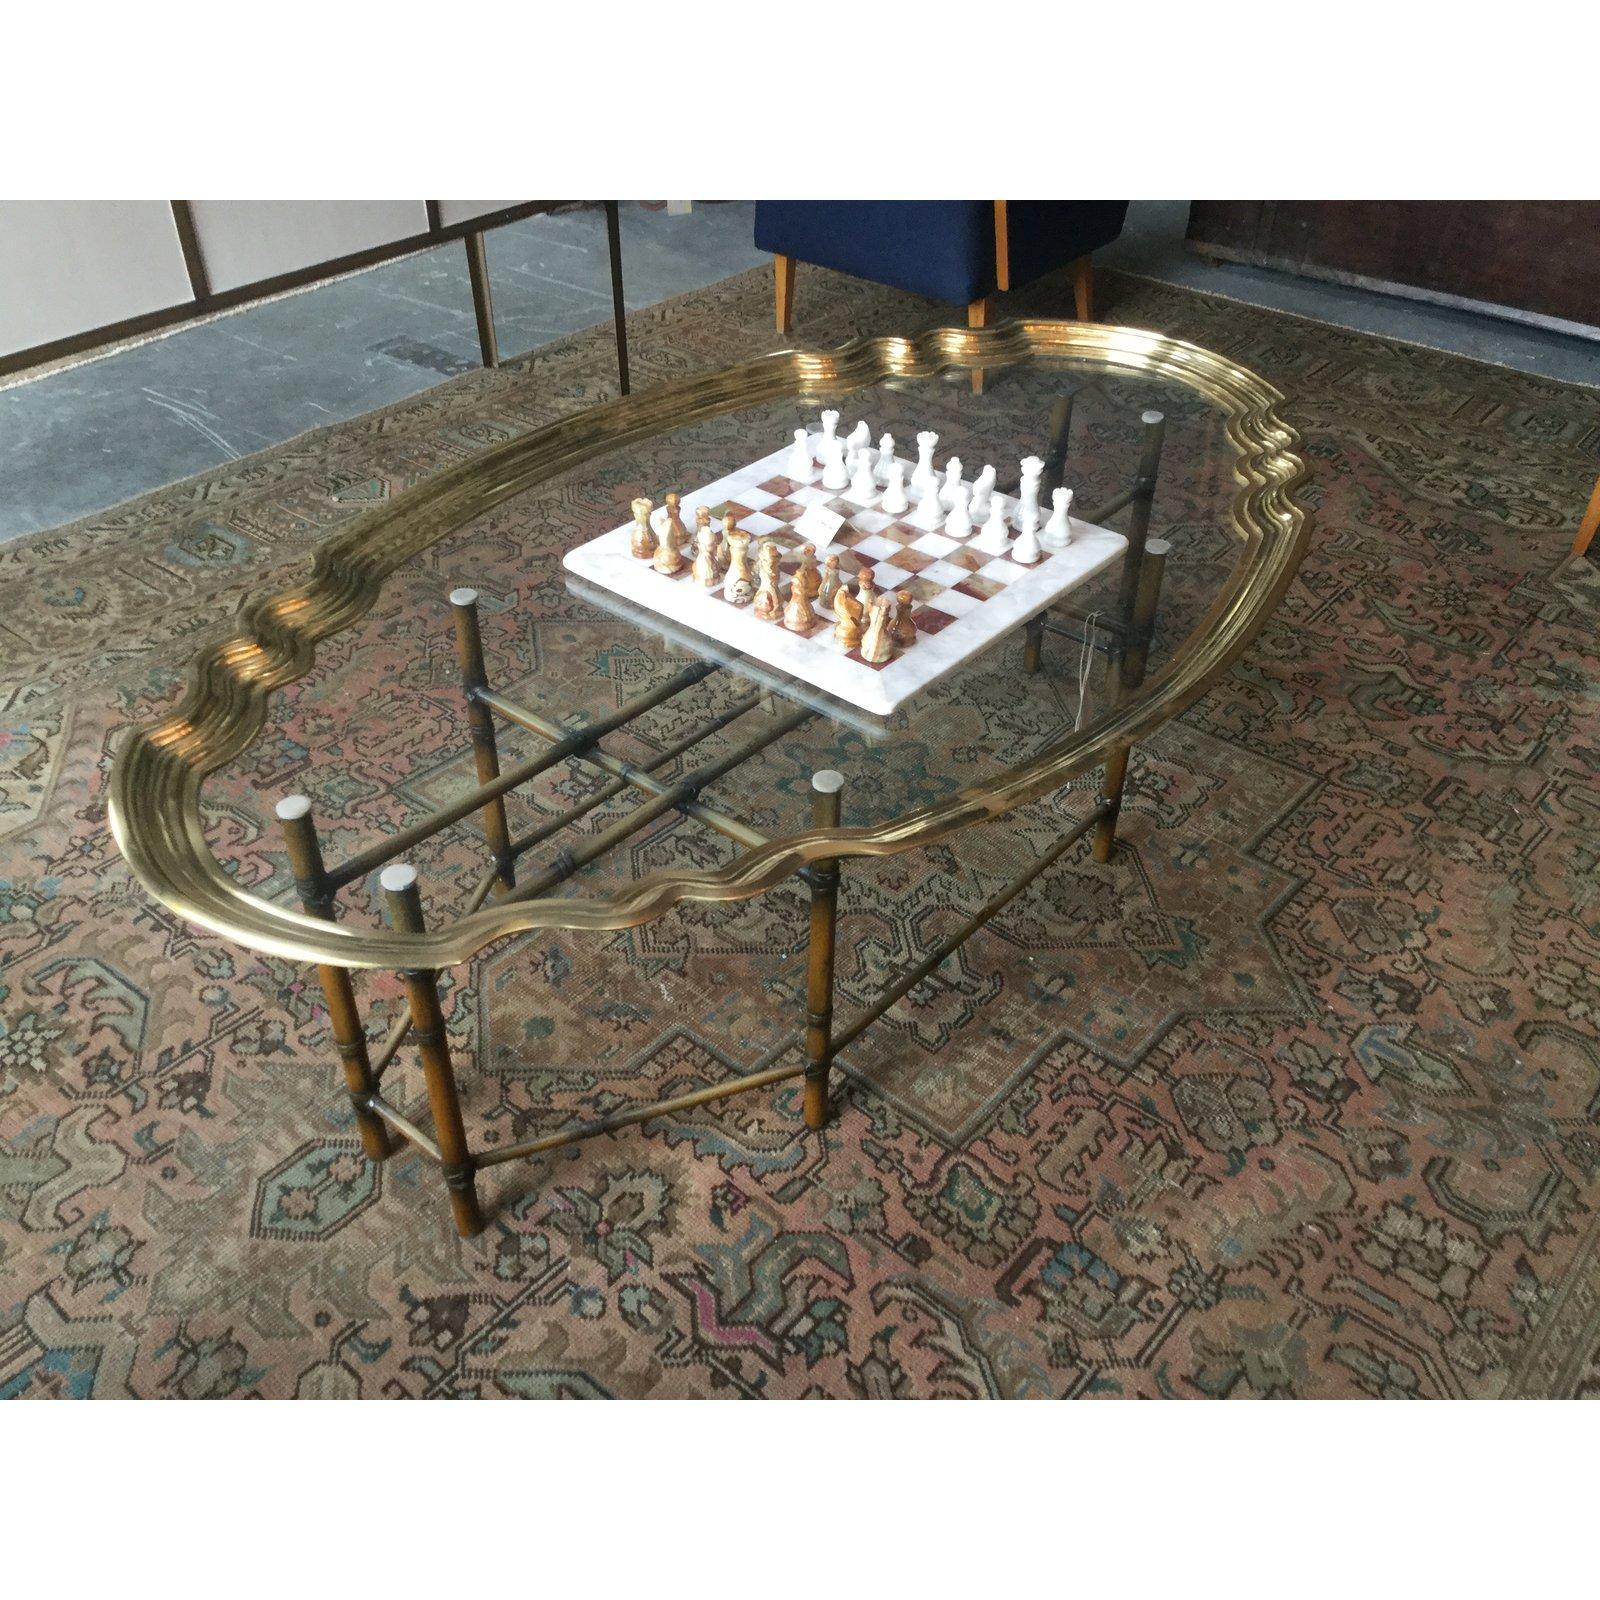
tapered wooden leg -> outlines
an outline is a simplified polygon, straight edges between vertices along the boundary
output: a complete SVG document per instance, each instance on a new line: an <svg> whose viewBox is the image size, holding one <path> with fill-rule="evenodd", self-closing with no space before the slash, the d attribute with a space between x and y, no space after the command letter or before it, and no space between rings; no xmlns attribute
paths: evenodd
<svg viewBox="0 0 1600 1600"><path fill-rule="evenodd" d="M500 776L500 772L493 715L479 696L488 686L477 609L478 593L469 587L453 590L449 598L454 612L458 660L467 707L478 783L487 784ZM515 872L504 796L497 796L485 804L481 813L486 836L495 863L502 892L515 886Z"/></svg>
<svg viewBox="0 0 1600 1600"><path fill-rule="evenodd" d="M1597 482L1579 527L1570 555L1575 559L1581 557L1585 554L1596 533L1600 528L1600 481Z"/></svg>
<svg viewBox="0 0 1600 1600"><path fill-rule="evenodd" d="M1093 321L1093 271L1091 255L1085 254L1073 263L1072 268L1076 315L1080 321Z"/></svg>
<svg viewBox="0 0 1600 1600"><path fill-rule="evenodd" d="M499 364L498 344L495 330L490 282L483 234L479 232L466 235L464 240L468 261L470 282L483 365L487 368L496 368Z"/></svg>
<svg viewBox="0 0 1600 1600"><path fill-rule="evenodd" d="M818 1130L827 1124L828 1080L832 1054L832 1025L839 862L831 859L813 863L804 871L811 893L805 1044L804 1115L807 1126ZM840 818L843 775L834 770L821 770L813 776L812 827L837 828Z"/></svg>
<svg viewBox="0 0 1600 1600"><path fill-rule="evenodd" d="M411 1015L413 1036L418 1042L437 1144L458 1235L472 1238L486 1226L476 1196L474 1160L467 1143L457 1085L449 1052L436 970L418 969L402 973ZM383 869L380 879L394 924L399 931L415 933L425 931L415 870L401 863Z"/></svg>
<svg viewBox="0 0 1600 1600"><path fill-rule="evenodd" d="M986 297L970 302L967 309L969 328L976 329L988 326L989 301ZM980 395L984 392L984 369L974 369L971 374L972 393Z"/></svg>
<svg viewBox="0 0 1600 1600"><path fill-rule="evenodd" d="M364 1152L373 1161L382 1161L392 1152L393 1143L387 1126L369 1106L377 1085L371 1066L366 1038L349 969L331 965L319 965L317 970ZM325 920L333 920L332 897L326 882L325 867L307 796L297 795L280 800L275 811L284 830L292 871L305 911Z"/></svg>
<svg viewBox="0 0 1600 1600"><path fill-rule="evenodd" d="M774 256L775 282L776 326L779 333L787 335L792 331L795 262L793 256L779 254Z"/></svg>

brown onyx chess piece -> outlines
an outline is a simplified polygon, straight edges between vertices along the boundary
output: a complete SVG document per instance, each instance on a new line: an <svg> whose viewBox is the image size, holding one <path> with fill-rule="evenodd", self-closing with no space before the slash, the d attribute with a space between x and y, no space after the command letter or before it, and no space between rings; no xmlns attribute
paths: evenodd
<svg viewBox="0 0 1600 1600"><path fill-rule="evenodd" d="M792 580L792 587L804 590L808 603L817 598L820 588L820 579L815 560L815 546L806 542L799 547L799 566Z"/></svg>
<svg viewBox="0 0 1600 1600"><path fill-rule="evenodd" d="M780 555L778 548L769 541L764 540L759 547L757 561L759 579L754 601L754 613L766 621L777 619L783 609L778 587Z"/></svg>
<svg viewBox="0 0 1600 1600"><path fill-rule="evenodd" d="M783 611L782 622L786 629L802 635L807 634L815 627L817 619L812 607L810 596L806 589L796 579L791 581L788 601Z"/></svg>
<svg viewBox="0 0 1600 1600"><path fill-rule="evenodd" d="M664 498L667 511L666 524L671 531L675 547L681 552L685 552L693 546L688 530L681 519L679 507L681 497L675 492L668 491Z"/></svg>
<svg viewBox="0 0 1600 1600"><path fill-rule="evenodd" d="M725 539L729 553L728 569L724 585L724 596L732 603L739 606L749 604L755 592L755 584L749 568L749 547L751 535L747 532L730 526L731 518L730 514L725 520Z"/></svg>
<svg viewBox="0 0 1600 1600"><path fill-rule="evenodd" d="M731 560L732 540L736 529L734 512L725 510L721 518L722 534L717 553L717 560L725 568ZM748 543L749 534L745 534Z"/></svg>
<svg viewBox="0 0 1600 1600"><path fill-rule="evenodd" d="M640 496L632 501L634 523L630 537L630 550L635 559L650 561L654 556L656 544L656 535L650 523L650 515L654 508L652 500Z"/></svg>
<svg viewBox="0 0 1600 1600"><path fill-rule="evenodd" d="M697 527L696 540L696 551L691 576L698 586L709 589L717 586L721 575L716 560L716 548L717 536L708 519Z"/></svg>
<svg viewBox="0 0 1600 1600"><path fill-rule="evenodd" d="M663 520L658 531L658 543L651 563L655 570L664 575L671 576L681 571L685 563L683 555L675 537L670 517Z"/></svg>
<svg viewBox="0 0 1600 1600"><path fill-rule="evenodd" d="M704 530L712 532L712 559L720 570L724 557L720 536L712 526L710 507L700 506L696 510L695 542L698 549L700 531Z"/></svg>
<svg viewBox="0 0 1600 1600"><path fill-rule="evenodd" d="M860 602L854 598L849 589L841 585L836 595L833 608L836 615L834 634L836 641L847 651L855 648L861 643L863 608Z"/></svg>
<svg viewBox="0 0 1600 1600"><path fill-rule="evenodd" d="M826 560L820 580L817 601L822 605L830 609L834 608L835 598L839 591L843 580L840 572L838 555L830 555Z"/></svg>
<svg viewBox="0 0 1600 1600"><path fill-rule="evenodd" d="M880 597L873 603L870 619L860 645L860 653L864 661L876 665L889 661L894 653L894 642L890 630L891 601L886 597Z"/></svg>
<svg viewBox="0 0 1600 1600"><path fill-rule="evenodd" d="M917 632L913 616L913 602L909 591L901 590L896 597L896 607L893 631L894 640L902 648L907 648L916 642Z"/></svg>
<svg viewBox="0 0 1600 1600"><path fill-rule="evenodd" d="M858 574L856 596L866 614L870 614L871 608L877 597L873 568L865 565Z"/></svg>

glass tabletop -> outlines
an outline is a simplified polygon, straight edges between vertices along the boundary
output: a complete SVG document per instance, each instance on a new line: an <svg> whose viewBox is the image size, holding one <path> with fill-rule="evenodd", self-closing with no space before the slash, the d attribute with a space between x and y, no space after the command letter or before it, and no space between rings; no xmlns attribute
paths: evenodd
<svg viewBox="0 0 1600 1600"><path fill-rule="evenodd" d="M853 342L834 351L784 351L588 409L527 433L465 440L459 466L416 471L398 440L384 480L393 488L318 545L310 573L250 597L226 630L196 652L184 702L122 744L112 772L109 815L119 846L148 891L182 916L266 952L347 968L448 966L520 930L622 930L672 911L703 920L829 858L892 857L1034 805L1047 852L1093 825L1108 840L1130 748L1181 711L1259 634L1297 566L1309 531L1300 443L1272 386L1218 354L1141 329L1042 321ZM990 466L1010 527L942 525L925 481L902 513L853 473L802 483L784 468L798 429L816 457L824 411L838 411L840 435L893 436L901 471L923 477L919 436L938 435L929 465L963 495ZM601 571L588 557L627 539L635 501L667 502L729 514L729 541L774 545L776 593L737 605L719 573L666 577L640 551ZM836 558L877 638L841 636L832 613L788 616L804 542ZM421 876L423 926L385 923L378 869L402 861ZM1035 563L1019 505L1024 475L1039 478L1041 560ZM1056 486L1072 491L1071 521L1052 520ZM880 573L894 613L874 611Z"/></svg>
<svg viewBox="0 0 1600 1600"><path fill-rule="evenodd" d="M605 893L665 860L664 834L681 858L684 819L674 807L629 838L627 848L558 876L550 868L637 810L650 793L615 776L622 761L666 784L711 772L695 802L763 839L804 829L815 772L842 772L845 826L878 826L992 780L1106 714L1116 701L1124 555L1131 496L1156 416L1163 434L1149 525L1150 549L1166 556L1145 671L1154 676L1192 637L1235 562L1236 451L1222 409L1181 382L1071 360L993 368L977 387L966 370L891 379L833 397L825 391L752 405L631 440L462 522L391 572L371 609L318 648L315 669L272 695L262 735L204 785L203 814L215 854L238 875L241 817L262 818L290 791L311 797L330 864L357 856L471 790L477 780L454 650L452 591L475 590L488 689L538 726L498 725L501 770L537 758L554 734L593 725L689 675L690 679L598 742L610 771L582 752L558 761L507 797L510 831L519 840L548 829L519 865L519 882L548 877L551 894ZM994 574L1002 565L1032 583L1053 564L1069 567L1100 526L1115 533L1057 597L1030 641L1028 601L885 716L736 646L719 619L736 608L625 554L644 579L631 597L570 569L572 553L631 523L633 500L681 494L686 525L701 502L721 516L727 497L701 491L775 453L786 463L797 428L819 436L823 410L838 410L841 438L863 424L874 449L887 431L908 470L919 461L918 434L938 434L933 456L941 481L955 456L968 486L987 464L1011 514L1010 545L985 548L982 520L965 536L904 518L887 541L881 500L860 508L823 488L819 462L808 498L769 463L768 487L735 504L737 527L783 546L785 594L800 542L792 520L820 502L848 514L837 538L816 548L839 554L850 587L866 567L933 627L896 649L897 662L935 657L948 631L967 630L1013 594ZM1070 398L1065 451L1047 470L1039 526L1051 518L1050 478L1072 491L1072 541L1031 569L1013 560L1023 460L1051 458ZM475 815L412 851L433 915L465 910L485 859ZM695 855L708 869L727 862L749 839L714 829L698 829ZM844 654L823 611L814 637L796 641L836 661ZM377 914L374 874L349 886L350 903ZM781 618L753 624L788 643Z"/></svg>

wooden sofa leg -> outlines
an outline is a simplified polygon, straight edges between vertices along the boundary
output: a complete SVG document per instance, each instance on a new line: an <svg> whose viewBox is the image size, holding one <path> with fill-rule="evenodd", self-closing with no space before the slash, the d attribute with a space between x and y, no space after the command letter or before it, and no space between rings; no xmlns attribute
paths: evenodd
<svg viewBox="0 0 1600 1600"><path fill-rule="evenodd" d="M1600 481L1597 482L1581 522L1571 552L1571 559L1577 559L1584 555L1600 526Z"/></svg>
<svg viewBox="0 0 1600 1600"><path fill-rule="evenodd" d="M795 259L789 255L779 254L774 256L775 279L776 325L778 333L788 335L792 330Z"/></svg>
<svg viewBox="0 0 1600 1600"><path fill-rule="evenodd" d="M967 309L969 328L976 329L987 326L989 306L988 298L984 297L970 302ZM971 386L973 394L980 395L984 392L984 369L974 369L971 373Z"/></svg>
<svg viewBox="0 0 1600 1600"><path fill-rule="evenodd" d="M1076 314L1078 320L1093 321L1093 272L1091 255L1085 254L1076 260L1072 267Z"/></svg>

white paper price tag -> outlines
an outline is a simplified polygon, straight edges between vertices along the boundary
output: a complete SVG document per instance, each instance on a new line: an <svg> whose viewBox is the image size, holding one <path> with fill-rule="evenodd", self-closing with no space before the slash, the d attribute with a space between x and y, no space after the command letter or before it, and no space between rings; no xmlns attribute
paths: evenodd
<svg viewBox="0 0 1600 1600"><path fill-rule="evenodd" d="M831 543L834 536L844 524L845 518L819 504L812 504L793 525L796 532L806 541L819 547Z"/></svg>

